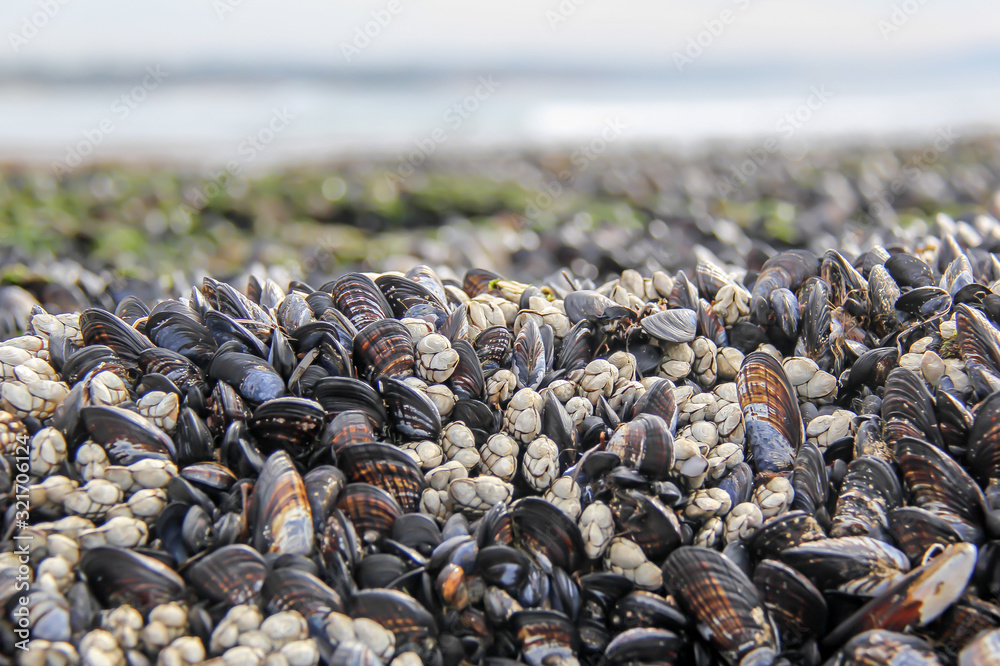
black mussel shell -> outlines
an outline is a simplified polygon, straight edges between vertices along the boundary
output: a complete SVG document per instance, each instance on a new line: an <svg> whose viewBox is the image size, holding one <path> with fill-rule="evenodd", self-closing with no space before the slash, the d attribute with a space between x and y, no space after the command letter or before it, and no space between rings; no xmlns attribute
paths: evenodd
<svg viewBox="0 0 1000 666"><path fill-rule="evenodd" d="M329 416L333 418L345 411L352 410L360 410L370 417L374 421L376 431L380 430L386 422L386 409L379 394L366 382L351 377L327 377L316 382L312 396Z"/></svg>
<svg viewBox="0 0 1000 666"><path fill-rule="evenodd" d="M778 559L783 551L802 544L828 538L814 517L803 511L791 511L766 520L762 526L751 538L749 543L752 553L757 560L770 559Z"/></svg>
<svg viewBox="0 0 1000 666"><path fill-rule="evenodd" d="M101 546L87 550L81 558L80 567L91 590L106 607L112 608L125 604L129 604L145 614L155 606L183 598L185 588L183 579L172 569L157 560L128 549L106 546Z"/></svg>
<svg viewBox="0 0 1000 666"><path fill-rule="evenodd" d="M668 379L654 383L642 396L637 399L632 408L629 418L633 418L638 415L644 413L658 416L666 422L672 435L676 433L678 417L678 412L673 390L674 386Z"/></svg>
<svg viewBox="0 0 1000 666"><path fill-rule="evenodd" d="M342 492L337 507L353 524L359 536L367 539L369 534L379 537L391 536L394 521L403 514L403 510L393 496L380 487L366 483L356 482L347 485Z"/></svg>
<svg viewBox="0 0 1000 666"><path fill-rule="evenodd" d="M215 602L222 602L228 605L250 604L256 603L269 569L263 558L257 551L244 544L233 544L218 549L190 561L183 570L186 579L199 594Z"/></svg>
<svg viewBox="0 0 1000 666"><path fill-rule="evenodd" d="M604 657L609 664L639 664L660 663L675 664L685 643L684 637L666 629L638 628L629 629L614 637L607 645L604 651Z"/></svg>
<svg viewBox="0 0 1000 666"><path fill-rule="evenodd" d="M753 582L761 593L766 608L778 626L781 638L784 644L792 646L799 645L811 637L821 636L826 626L828 610L826 602L821 592L803 575L784 563L774 560L764 560L758 564L753 573Z"/></svg>
<svg viewBox="0 0 1000 666"><path fill-rule="evenodd" d="M793 460L804 440L804 427L794 392L780 363L766 352L753 352L745 357L736 378L739 401L744 415L747 442L751 450L757 471L761 472L790 470L793 465Z"/></svg>
<svg viewBox="0 0 1000 666"><path fill-rule="evenodd" d="M366 618L374 620L394 633L397 646L410 644L422 646L438 636L438 625L433 616L411 596L395 590L381 589L359 591L353 598L349 614L354 618Z"/></svg>
<svg viewBox="0 0 1000 666"><path fill-rule="evenodd" d="M262 553L296 554L308 555L312 552L314 536L312 516L305 485L287 452L277 451L270 456L261 472L250 500L249 518L254 531L253 546Z"/></svg>
<svg viewBox="0 0 1000 666"><path fill-rule="evenodd" d="M350 444L342 448L338 453L339 465L351 482L369 483L389 492L395 499L405 513L410 513L418 510L421 495L427 484L423 474L410 456L394 445L380 442Z"/></svg>
<svg viewBox="0 0 1000 666"><path fill-rule="evenodd" d="M452 343L453 349L459 354L459 361L447 383L458 398L467 398L477 400L482 399L485 393L485 382L482 365L472 345L466 340L457 340Z"/></svg>
<svg viewBox="0 0 1000 666"><path fill-rule="evenodd" d="M378 424L366 411L351 409L339 413L326 427L321 438L323 445L332 447L334 453L338 452L347 445L373 441L377 440L376 431Z"/></svg>
<svg viewBox="0 0 1000 666"><path fill-rule="evenodd" d="M173 441L155 425L139 414L119 407L105 406L87 406L80 409L80 416L93 441L103 446L114 464L129 465L144 459L176 460L177 456Z"/></svg>
<svg viewBox="0 0 1000 666"><path fill-rule="evenodd" d="M319 533L328 516L332 513L340 494L347 482L347 478L343 471L331 465L321 465L310 470L303 478L312 515L315 532Z"/></svg>
<svg viewBox="0 0 1000 666"><path fill-rule="evenodd" d="M178 353L165 348L155 347L141 351L138 357L140 367L145 375L155 373L167 377L179 390L184 391L190 389L201 391L205 389L205 380L203 371L190 360Z"/></svg>
<svg viewBox="0 0 1000 666"><path fill-rule="evenodd" d="M673 440L667 422L658 416L651 414L640 414L631 421L623 423L617 427L607 445L607 451L618 455L623 464L637 470L652 480L664 480L671 473L674 461Z"/></svg>
<svg viewBox="0 0 1000 666"><path fill-rule="evenodd" d="M266 455L280 449L286 451L297 460L307 459L315 449L324 425L326 415L321 405L316 401L295 397L282 397L264 403L257 407L248 423L250 431Z"/></svg>
<svg viewBox="0 0 1000 666"><path fill-rule="evenodd" d="M702 547L684 546L671 553L663 567L664 579L667 589L676 596L681 605L709 630L712 643L728 662L736 663L752 654L758 658L768 655L772 659L777 655L778 641L759 593L749 578L727 558L717 551Z"/></svg>
<svg viewBox="0 0 1000 666"><path fill-rule="evenodd" d="M314 575L296 568L282 568L271 571L265 579L261 591L261 597L268 611L272 613L289 610L297 611L308 619L316 615L325 616L331 612L344 612L344 604L339 594Z"/></svg>
<svg viewBox="0 0 1000 666"><path fill-rule="evenodd" d="M506 326L493 326L482 331L476 338L473 346L483 369L488 370L506 367L508 358L513 340L513 335Z"/></svg>
<svg viewBox="0 0 1000 666"><path fill-rule="evenodd" d="M285 382L269 363L258 357L221 348L212 360L208 368L210 378L226 382L247 402L256 405L286 395Z"/></svg>
<svg viewBox="0 0 1000 666"><path fill-rule="evenodd" d="M564 306L567 316L573 324L583 321L595 322L603 316L605 311L618 305L609 298L595 291L580 290L568 293L564 299Z"/></svg>
<svg viewBox="0 0 1000 666"><path fill-rule="evenodd" d="M402 318L409 309L416 305L429 304L442 310L447 310L446 302L421 283L395 274L382 274L374 282L381 291L390 305L393 313L396 317Z"/></svg>
<svg viewBox="0 0 1000 666"><path fill-rule="evenodd" d="M577 524L553 504L540 498L526 497L516 503L510 510L510 516L513 532L519 544L530 551L543 553L552 564L570 572L575 572L584 559L584 548L583 539Z"/></svg>
<svg viewBox="0 0 1000 666"><path fill-rule="evenodd" d="M376 284L366 275L354 272L345 274L333 282L320 287L320 291L330 291L335 307L349 319L356 329L360 330L373 322L391 317L393 313L391 306Z"/></svg>
<svg viewBox="0 0 1000 666"><path fill-rule="evenodd" d="M902 287L922 287L934 285L934 273L930 267L918 258L908 254L900 253L891 257L884 262L884 267L896 283Z"/></svg>
<svg viewBox="0 0 1000 666"><path fill-rule="evenodd" d="M913 504L930 510L942 517L952 514L959 519L952 527L963 531L963 539L977 542L983 537L980 528L984 525L986 501L981 489L962 467L944 451L922 439L903 437L897 441L895 448L896 457L906 485L913 497Z"/></svg>
<svg viewBox="0 0 1000 666"><path fill-rule="evenodd" d="M547 372L546 349L540 329L533 319L529 319L521 329L514 342L513 363L512 368L517 378L517 389L528 387L536 390Z"/></svg>
<svg viewBox="0 0 1000 666"><path fill-rule="evenodd" d="M438 440L442 426L441 417L436 407L425 394L401 381L390 377L380 377L377 381L378 390L386 404L390 422L395 433L405 440Z"/></svg>
<svg viewBox="0 0 1000 666"><path fill-rule="evenodd" d="M562 663L562 659L573 658L578 647L579 637L576 628L570 618L561 612L550 610L531 609L518 611L511 616L510 621L511 627L521 648L523 657L530 666L541 666L551 663Z"/></svg>
<svg viewBox="0 0 1000 666"><path fill-rule="evenodd" d="M179 311L167 309L159 311L155 308L146 323L146 333L157 346L177 352L203 368L209 363L219 346L208 329L193 317Z"/></svg>
<svg viewBox="0 0 1000 666"><path fill-rule="evenodd" d="M410 335L406 327L397 319L383 319L372 323L360 330L354 339L354 357L361 376L378 377L383 375L402 378L414 374L415 358Z"/></svg>

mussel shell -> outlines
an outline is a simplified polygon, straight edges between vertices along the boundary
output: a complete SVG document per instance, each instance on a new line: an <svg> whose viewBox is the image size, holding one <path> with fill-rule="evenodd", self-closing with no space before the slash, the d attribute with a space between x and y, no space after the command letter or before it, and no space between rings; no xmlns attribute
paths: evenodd
<svg viewBox="0 0 1000 666"><path fill-rule="evenodd" d="M884 266L895 282L902 287L911 287L915 288L934 285L934 273L928 265L916 257L903 253L899 253L886 260Z"/></svg>
<svg viewBox="0 0 1000 666"><path fill-rule="evenodd" d="M806 355L815 361L821 370L828 371L834 370L835 375L840 373L835 367L834 353L830 343L832 311L830 301L830 286L820 278L810 278L804 284L798 297L799 301L805 304L801 319L802 333L801 340L805 342Z"/></svg>
<svg viewBox="0 0 1000 666"><path fill-rule="evenodd" d="M353 524L359 535L364 538L368 532L383 537L391 535L393 524L404 512L392 495L380 487L366 483L357 482L346 485L336 506Z"/></svg>
<svg viewBox="0 0 1000 666"><path fill-rule="evenodd" d="M123 379L127 377L126 369L121 360L111 348L105 345L91 345L80 349L67 358L60 369L62 377L67 384L72 386L92 372L96 373L109 369Z"/></svg>
<svg viewBox="0 0 1000 666"><path fill-rule="evenodd" d="M519 332L514 342L513 361L512 368L517 378L517 389L527 388L537 389L546 373L547 369L546 356L546 349L540 329L533 319L529 319Z"/></svg>
<svg viewBox="0 0 1000 666"><path fill-rule="evenodd" d="M282 568L271 571L265 579L261 591L261 597L269 613L291 610L297 611L307 619L317 615L324 617L331 612L344 612L344 604L339 594L314 575L295 568Z"/></svg>
<svg viewBox="0 0 1000 666"><path fill-rule="evenodd" d="M674 385L668 380L663 380L655 383L641 396L634 403L631 410L630 419L640 414L650 414L658 416L664 420L668 425L671 435L675 435L679 415L673 391Z"/></svg>
<svg viewBox="0 0 1000 666"><path fill-rule="evenodd" d="M316 382L313 391L312 398L318 402L329 417L334 418L342 412L350 410L361 410L374 421L376 431L380 430L386 422L386 409L379 394L366 382L350 377L327 377Z"/></svg>
<svg viewBox="0 0 1000 666"><path fill-rule="evenodd" d="M144 459L176 460L177 454L173 441L153 424L137 413L117 407L109 406L87 406L80 409L80 416L93 441L103 446L114 464L129 465Z"/></svg>
<svg viewBox="0 0 1000 666"><path fill-rule="evenodd" d="M218 311L209 311L204 317L204 324L218 346L230 341L236 341L240 347L239 351L267 359L269 349L249 330L238 321Z"/></svg>
<svg viewBox="0 0 1000 666"><path fill-rule="evenodd" d="M425 394L401 381L390 377L380 377L377 381L378 390L386 404L388 415L394 431L406 440L429 440L436 441L439 437L442 425L440 414L435 406Z"/></svg>
<svg viewBox="0 0 1000 666"><path fill-rule="evenodd" d="M251 604L256 602L268 572L268 567L261 555L254 549L242 544L228 545L189 561L183 572L186 579L198 594L216 602L222 602L228 605Z"/></svg>
<svg viewBox="0 0 1000 666"><path fill-rule="evenodd" d="M287 451L276 451L268 459L255 486L250 501L250 522L254 526L253 545L259 552L308 555L312 552L314 536L311 510L304 483Z"/></svg>
<svg viewBox="0 0 1000 666"><path fill-rule="evenodd" d="M698 324L698 312L692 309L676 308L648 315L641 320L640 325L645 332L652 337L663 342L674 343L692 342L695 338Z"/></svg>
<svg viewBox="0 0 1000 666"><path fill-rule="evenodd" d="M86 346L102 344L111 348L128 368L134 368L138 366L138 356L142 350L153 346L150 340L116 316L99 308L88 308L81 313L79 321L81 333Z"/></svg>
<svg viewBox="0 0 1000 666"><path fill-rule="evenodd" d="M937 544L944 545L961 542L961 538L951 524L927 510L916 507L898 507L888 512L888 526L889 532L898 547L905 552L913 564L920 564L928 548Z"/></svg>
<svg viewBox="0 0 1000 666"><path fill-rule="evenodd" d="M749 545L756 560L771 559L778 559L781 553L790 548L806 543L826 539L826 535L814 517L803 511L792 511L769 519L751 537Z"/></svg>
<svg viewBox="0 0 1000 666"><path fill-rule="evenodd" d="M527 497L516 502L510 510L511 527L519 545L530 551L544 554L552 564L570 572L576 571L584 558L584 542L578 526L565 513L549 502L536 497Z"/></svg>
<svg viewBox="0 0 1000 666"><path fill-rule="evenodd" d="M752 652L758 655L777 653L778 641L759 593L749 578L727 558L717 551L702 547L684 546L671 553L663 566L664 580L667 588L697 621L706 627L716 649L731 663L737 663Z"/></svg>
<svg viewBox="0 0 1000 666"><path fill-rule="evenodd" d="M810 442L806 442L800 449L794 463L792 481L794 492L792 510L800 509L812 514L824 509L828 499L829 482L827 476L826 464L818 447Z"/></svg>
<svg viewBox="0 0 1000 666"><path fill-rule="evenodd" d="M764 560L757 565L753 574L753 582L762 595L765 607L778 626L783 643L797 646L810 637L821 635L825 629L827 620L827 604L822 594L805 576L782 562L774 560Z"/></svg>
<svg viewBox="0 0 1000 666"><path fill-rule="evenodd" d="M768 325L770 312L769 297L772 291L779 288L784 288L795 291L804 280L818 273L820 261L813 253L806 250L792 249L773 256L764 263L753 287L751 298L751 315L755 324Z"/></svg>
<svg viewBox="0 0 1000 666"><path fill-rule="evenodd" d="M784 471L792 468L794 459L804 440L804 427L795 395L780 363L766 352L754 352L746 356L736 377L738 397L744 416L747 441L752 451L756 468L759 472Z"/></svg>
<svg viewBox="0 0 1000 666"><path fill-rule="evenodd" d="M183 598L185 587L183 579L173 570L155 559L124 548L101 546L87 550L81 558L80 569L84 575L91 590L105 606L111 608L126 604L130 605L145 614L155 606Z"/></svg>
<svg viewBox="0 0 1000 666"><path fill-rule="evenodd" d="M669 629L673 631L681 631L690 624L688 617L672 602L657 594L642 590L633 590L618 600L608 617L609 626L617 631L621 631L634 628L647 627Z"/></svg>
<svg viewBox="0 0 1000 666"><path fill-rule="evenodd" d="M325 429L322 438L323 443L331 445L335 453L350 444L367 442L377 440L376 433L377 423L367 412L360 410L346 410L338 414Z"/></svg>
<svg viewBox="0 0 1000 666"><path fill-rule="evenodd" d="M458 398L466 398L478 400L482 398L485 392L485 381L479 357L471 344L466 340L457 340L452 343L452 348L459 354L459 361L448 381L449 386Z"/></svg>
<svg viewBox="0 0 1000 666"><path fill-rule="evenodd" d="M352 618L367 618L376 621L395 635L397 646L411 644L422 646L429 640L438 637L438 625L434 617L412 597L396 590L381 589L361 590L354 595L349 613Z"/></svg>
<svg viewBox="0 0 1000 666"><path fill-rule="evenodd" d="M866 352L854 362L850 369L848 379L844 387L849 390L859 390L865 386L883 386L887 380L890 373L898 364L899 351L894 347L879 347Z"/></svg>
<svg viewBox="0 0 1000 666"><path fill-rule="evenodd" d="M555 363L555 368L571 372L575 370L584 368L594 356L596 341L595 325L589 320L584 319L576 323L564 337L558 356ZM659 355L657 351L655 366L659 367Z"/></svg>
<svg viewBox="0 0 1000 666"><path fill-rule="evenodd" d="M525 659L530 666L541 666L551 663L561 663L559 658L572 658L578 646L579 638L574 624L565 614L552 610L531 609L518 611L511 616L510 622Z"/></svg>
<svg viewBox="0 0 1000 666"><path fill-rule="evenodd" d="M581 321L595 322L601 318L608 309L618 305L609 298L595 291L587 290L577 290L567 294L564 299L564 308L571 323L575 324Z"/></svg>
<svg viewBox="0 0 1000 666"><path fill-rule="evenodd" d="M960 543L945 547L944 551L928 563L914 570L902 578L889 589L874 598L839 625L824 638L823 645L828 648L835 646L856 633L872 629L883 629L891 631L905 631L928 623L936 618L955 602L963 592L972 574L976 562L977 548L969 543Z"/></svg>
<svg viewBox="0 0 1000 666"><path fill-rule="evenodd" d="M212 359L219 346L208 329L200 322L182 312L174 310L157 311L155 307L146 324L146 333L157 346L177 352L201 367L206 366Z"/></svg>
<svg viewBox="0 0 1000 666"><path fill-rule="evenodd" d="M296 460L303 460L309 457L314 450L325 422L326 415L321 405L315 401L297 397L281 397L264 403L257 407L248 423L249 429L265 454L269 454L279 449L286 451Z"/></svg>
<svg viewBox="0 0 1000 666"><path fill-rule="evenodd" d="M885 391L882 404L883 431L886 442L893 448L902 437L909 437L923 439L938 447L944 446L935 414L933 399L921 378L911 370L904 368L896 368L890 373L885 385Z"/></svg>
<svg viewBox="0 0 1000 666"><path fill-rule="evenodd" d="M909 315L925 320L936 316L945 314L951 309L952 303L951 295L943 289L931 286L925 286L910 290L897 298L895 302L896 309Z"/></svg>
<svg viewBox="0 0 1000 666"><path fill-rule="evenodd" d="M975 419L968 437L968 448L966 458L966 465L980 484L986 486L991 478L1000 478L1000 392L989 395L977 408Z"/></svg>
<svg viewBox="0 0 1000 666"><path fill-rule="evenodd" d="M230 351L223 347L213 358L208 368L208 374L211 379L223 381L230 385L246 402L255 405L284 396L286 392L285 382L269 363L258 357L235 351Z"/></svg>
<svg viewBox="0 0 1000 666"><path fill-rule="evenodd" d="M354 272L345 274L331 283L321 286L320 291L330 291L336 309L346 316L359 331L371 323L393 316L392 308L376 284L366 275Z"/></svg>
<svg viewBox="0 0 1000 666"><path fill-rule="evenodd" d="M607 444L607 451L619 456L623 464L639 471L651 479L658 480L666 479L672 471L674 461L673 442L668 423L658 416L644 413L637 416L631 421L619 425Z"/></svg>
<svg viewBox="0 0 1000 666"><path fill-rule="evenodd" d="M510 330L505 326L494 326L483 330L476 338L473 346L483 369L487 370L505 367L513 341L513 336Z"/></svg>
<svg viewBox="0 0 1000 666"><path fill-rule="evenodd" d="M823 590L838 588L873 575L880 580L888 580L909 569L909 561L903 552L882 541L868 537L849 536L813 541L786 549L781 553L779 559L808 577L816 586Z"/></svg>
<svg viewBox="0 0 1000 666"><path fill-rule="evenodd" d="M442 533L435 520L426 514L418 513L410 513L399 517L395 522L393 527L392 538L406 546L416 550L426 557L443 541Z"/></svg>
<svg viewBox="0 0 1000 666"><path fill-rule="evenodd" d="M327 518L332 512L342 490L347 483L347 478L343 471L331 465L321 465L310 470L303 478L313 520L314 530L316 534L320 532Z"/></svg>
<svg viewBox="0 0 1000 666"><path fill-rule="evenodd" d="M410 335L406 327L397 319L382 319L368 325L360 330L354 339L354 358L359 370L365 376L373 378L385 375L391 377L404 377L414 374L415 358Z"/></svg>
<svg viewBox="0 0 1000 666"><path fill-rule="evenodd" d="M412 458L398 448L388 443L369 442L351 444L344 447L338 452L339 465L350 481L367 483L380 487L391 494L405 513L410 513L418 510L422 492L427 486L424 476Z"/></svg>
<svg viewBox="0 0 1000 666"><path fill-rule="evenodd" d="M895 448L896 457L906 485L913 497L915 506L926 508L939 515L942 510L955 515L975 532L983 525L986 502L981 489L962 467L957 464L950 456L939 448L923 440L910 437L903 437L897 441Z"/></svg>
<svg viewBox="0 0 1000 666"><path fill-rule="evenodd" d="M675 513L658 499L634 489L616 491L611 506L622 535L639 545L651 561L659 561L683 542L682 527Z"/></svg>

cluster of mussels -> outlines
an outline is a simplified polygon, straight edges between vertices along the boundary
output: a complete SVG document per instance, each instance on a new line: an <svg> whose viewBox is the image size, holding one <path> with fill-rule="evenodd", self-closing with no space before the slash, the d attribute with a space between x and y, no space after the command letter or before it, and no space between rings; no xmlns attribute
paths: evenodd
<svg viewBox="0 0 1000 666"><path fill-rule="evenodd" d="M421 265L404 275L350 273L320 287L250 280L245 293L208 277L186 297L149 305L128 296L115 309L51 315L36 307L26 333L0 345L0 439L5 516L0 572L3 652L27 664L287 664L291 665L614 664L996 664L1000 662L1000 264L1000 224L952 224L913 248L874 247L851 260L832 249L821 258L800 249L775 253L758 272L723 265L702 253L692 277L629 270L600 286L564 274L553 284L534 287L475 269L458 284ZM25 609L30 620L28 651L14 650Z"/></svg>

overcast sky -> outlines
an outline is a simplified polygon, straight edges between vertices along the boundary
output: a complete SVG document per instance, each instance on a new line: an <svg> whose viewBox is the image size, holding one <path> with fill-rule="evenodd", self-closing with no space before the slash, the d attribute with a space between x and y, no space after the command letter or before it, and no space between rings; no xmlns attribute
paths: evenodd
<svg viewBox="0 0 1000 666"><path fill-rule="evenodd" d="M367 48L348 62L341 49L377 10L386 10L389 1L329 0L3 0L0 4L0 21L5 39L0 51L0 71L43 66L61 72L131 69L136 63L156 62L181 69L222 63L246 66L286 64L334 69L422 66L474 68L511 66L646 67L674 68L672 54L727 9L733 20L705 51L704 62L721 66L745 64L748 59L786 59L790 63L839 60L901 63L913 58L948 57L996 50L1000 3L981 0L891 0L690 0L574 0L521 0L399 0L400 11ZM13 49L10 33L22 34L25 22L47 3L65 2L37 35ZM918 8L911 16L897 11L898 30L885 37L878 21L892 21L893 7ZM566 18L555 25L553 17Z"/></svg>

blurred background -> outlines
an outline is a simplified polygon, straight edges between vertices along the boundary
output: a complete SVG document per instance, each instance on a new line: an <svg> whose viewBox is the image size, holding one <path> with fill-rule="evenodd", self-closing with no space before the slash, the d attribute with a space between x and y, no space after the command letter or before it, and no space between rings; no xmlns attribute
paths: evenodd
<svg viewBox="0 0 1000 666"><path fill-rule="evenodd" d="M982 0L822 0L626 1L570 0L320 2L316 0L180 0L138 3L121 0L5 0L0 6L0 165L0 242L6 247L4 281L23 281L43 263L69 258L116 276L245 272L266 265L300 277L341 272L352 266L399 269L421 260L461 269L476 262L528 278L540 278L561 264L593 276L631 262L677 269L697 246L734 260L756 242L765 253L784 244L820 243L878 225L915 230L939 213L960 216L993 212L997 187L996 132L1000 99L1000 5Z"/></svg>

